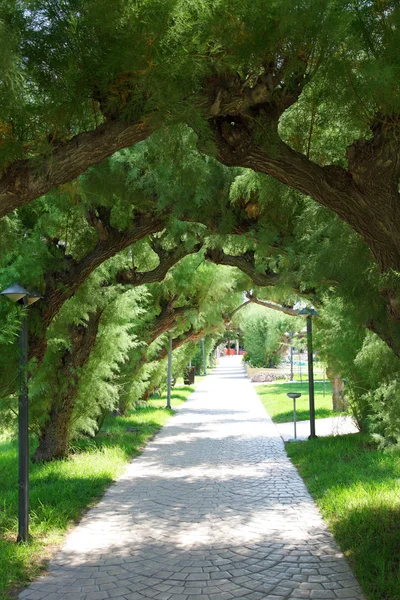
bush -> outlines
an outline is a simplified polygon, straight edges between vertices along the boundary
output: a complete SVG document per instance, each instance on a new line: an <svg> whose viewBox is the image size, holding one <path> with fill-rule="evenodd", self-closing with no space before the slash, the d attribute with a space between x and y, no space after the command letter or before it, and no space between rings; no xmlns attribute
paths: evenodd
<svg viewBox="0 0 400 600"><path fill-rule="evenodd" d="M241 326L243 333L243 342L247 353L245 361L251 366L257 368L269 368L276 367L280 362L281 358L282 338L285 331L293 325L293 318L271 311L259 306L252 306L244 310L246 311L241 314Z"/></svg>

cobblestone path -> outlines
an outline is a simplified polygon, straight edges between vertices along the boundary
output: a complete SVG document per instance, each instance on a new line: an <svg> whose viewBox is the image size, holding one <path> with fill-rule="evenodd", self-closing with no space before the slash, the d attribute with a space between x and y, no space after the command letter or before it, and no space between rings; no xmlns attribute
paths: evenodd
<svg viewBox="0 0 400 600"><path fill-rule="evenodd" d="M64 547L51 562L49 572L20 594L24 600L100 600L113 599L142 600L146 598L161 600L226 600L243 597L248 600L317 599L343 598L361 600L363 596L348 564L332 539L302 481L286 456L282 442L235 357L221 360L221 366L203 382L189 401L147 447L143 454L131 463L123 476L108 491L101 502L88 513L68 537Z"/></svg>

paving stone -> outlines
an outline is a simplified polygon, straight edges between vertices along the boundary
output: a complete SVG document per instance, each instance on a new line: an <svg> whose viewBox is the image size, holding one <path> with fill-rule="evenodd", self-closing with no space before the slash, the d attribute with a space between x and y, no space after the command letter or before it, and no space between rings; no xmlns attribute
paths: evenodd
<svg viewBox="0 0 400 600"><path fill-rule="evenodd" d="M116 587L116 588L107 590L109 598L114 598L120 596L122 596L126 594L130 594L131 593L129 589L128 588L120 587Z"/></svg>
<svg viewBox="0 0 400 600"><path fill-rule="evenodd" d="M63 548L51 561L48 572L20 594L20 600L141 600L152 598L159 600L294 600L334 598L365 600L346 560L339 550L298 473L287 457L276 427L268 417L236 357L227 357L198 387L190 400L179 408L176 414L146 448L140 457L135 458L117 482L111 486L97 506L90 510L67 537Z"/></svg>
<svg viewBox="0 0 400 600"><path fill-rule="evenodd" d="M356 598L360 597L360 591L357 587L356 589L347 588L345 589L336 589L335 592L335 597L339 598L350 599Z"/></svg>

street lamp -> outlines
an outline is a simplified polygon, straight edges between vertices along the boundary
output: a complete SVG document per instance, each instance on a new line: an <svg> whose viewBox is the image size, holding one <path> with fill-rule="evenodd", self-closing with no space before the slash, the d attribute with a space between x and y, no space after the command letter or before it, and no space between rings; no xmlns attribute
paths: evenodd
<svg viewBox="0 0 400 600"><path fill-rule="evenodd" d="M313 357L312 336L312 316L317 316L318 314L314 308L304 308L298 312L298 316L306 316L307 322L307 343L308 365L309 394L310 425L310 434L309 439L316 438L315 425L315 412L314 389Z"/></svg>
<svg viewBox="0 0 400 600"><path fill-rule="evenodd" d="M19 493L18 526L18 533L17 542L27 541L29 528L29 440L28 436L29 418L28 379L27 365L28 363L28 314L25 310L21 323L19 335L19 364L20 386L18 410L18 442L19 464L18 489ZM0 294L25 307L29 306L41 298L40 294L34 291L30 292L17 283L14 283Z"/></svg>
<svg viewBox="0 0 400 600"><path fill-rule="evenodd" d="M167 387L167 404L166 408L171 410L171 399L172 377L172 346L173 334L171 330L169 333L168 357L168 364Z"/></svg>
<svg viewBox="0 0 400 600"><path fill-rule="evenodd" d="M207 375L206 368L205 349L205 338L201 338L202 353L203 367L203 375Z"/></svg>
<svg viewBox="0 0 400 600"><path fill-rule="evenodd" d="M293 337L295 333L295 332L288 331L288 332L284 333L289 336L290 354L290 381L292 382L294 378L293 369Z"/></svg>

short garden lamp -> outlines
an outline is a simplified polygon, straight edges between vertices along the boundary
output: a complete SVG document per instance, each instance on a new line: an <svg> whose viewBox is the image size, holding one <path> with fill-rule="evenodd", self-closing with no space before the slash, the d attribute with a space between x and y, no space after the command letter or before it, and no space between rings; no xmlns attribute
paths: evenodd
<svg viewBox="0 0 400 600"><path fill-rule="evenodd" d="M318 316L317 311L313 308L304 308L298 312L298 316L305 316L307 320L307 343L308 365L309 396L310 424L310 439L316 437L315 426L315 412L314 389L313 359L312 332L312 316Z"/></svg>
<svg viewBox="0 0 400 600"><path fill-rule="evenodd" d="M19 495L18 524L18 534L17 541L27 541L29 529L29 440L28 436L29 418L28 383L28 375L27 371L28 357L28 315L26 310L21 323L19 335L19 363L20 385L18 412L18 437L19 459L19 475L18 479ZM26 307L34 303L41 298L40 294L32 290L30 292L17 283L16 282L0 293L0 294L9 298L13 301Z"/></svg>
<svg viewBox="0 0 400 600"><path fill-rule="evenodd" d="M302 394L297 392L289 392L291 393L287 393L287 396L292 399L293 399L293 403L294 421L294 439L288 441L297 441L296 419L296 399L300 397L301 397Z"/></svg>

